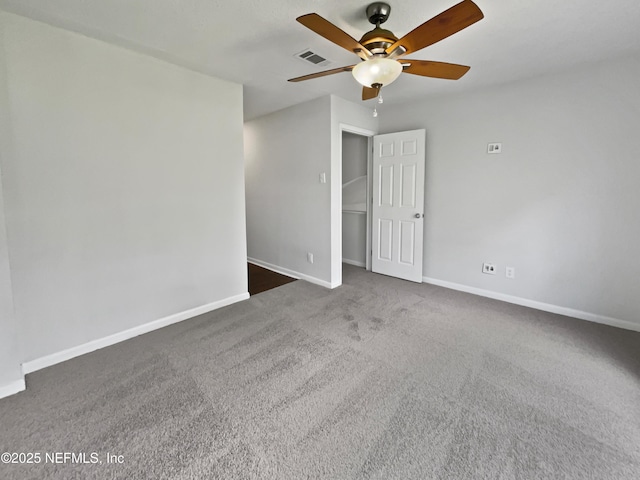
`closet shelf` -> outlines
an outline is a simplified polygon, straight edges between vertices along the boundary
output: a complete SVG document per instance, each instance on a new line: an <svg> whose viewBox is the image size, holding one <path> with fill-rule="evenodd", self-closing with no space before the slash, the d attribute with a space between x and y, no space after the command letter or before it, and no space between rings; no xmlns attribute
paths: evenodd
<svg viewBox="0 0 640 480"><path fill-rule="evenodd" d="M366 211L365 210L353 209L347 208L343 208L342 213L356 214L365 215L366 213Z"/></svg>
<svg viewBox="0 0 640 480"><path fill-rule="evenodd" d="M353 211L366 212L367 176L362 176L354 179L344 184L343 183L342 198L342 211Z"/></svg>

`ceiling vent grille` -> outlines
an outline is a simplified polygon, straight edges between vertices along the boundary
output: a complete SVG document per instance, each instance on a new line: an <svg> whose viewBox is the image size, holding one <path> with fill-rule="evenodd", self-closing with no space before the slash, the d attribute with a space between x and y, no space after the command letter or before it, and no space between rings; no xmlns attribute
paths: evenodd
<svg viewBox="0 0 640 480"><path fill-rule="evenodd" d="M323 66L327 65L331 63L330 61L314 52L309 49L306 49L294 55L296 57L305 62L311 63L318 66Z"/></svg>

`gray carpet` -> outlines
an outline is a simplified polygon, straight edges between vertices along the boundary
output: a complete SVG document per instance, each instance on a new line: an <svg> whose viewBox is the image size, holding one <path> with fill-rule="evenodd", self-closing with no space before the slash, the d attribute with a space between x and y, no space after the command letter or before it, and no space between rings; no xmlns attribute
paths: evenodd
<svg viewBox="0 0 640 480"><path fill-rule="evenodd" d="M251 297L251 299L28 375L28 391L0 401L0 452L43 452L56 452L97 453L102 464L0 465L0 479L108 479L170 478L175 479L633 479L640 479L640 334L528 309L429 285L412 284L345 266L344 286L332 291L300 281ZM106 453L122 455L122 464L106 464Z"/></svg>

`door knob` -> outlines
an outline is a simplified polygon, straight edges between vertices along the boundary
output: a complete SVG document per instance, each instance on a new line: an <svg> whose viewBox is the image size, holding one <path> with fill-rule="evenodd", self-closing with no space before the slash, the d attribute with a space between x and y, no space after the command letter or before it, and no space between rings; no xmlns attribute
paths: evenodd
<svg viewBox="0 0 640 480"><path fill-rule="evenodd" d="M416 213L415 216L415 218L421 218L421 214L420 213Z"/></svg>

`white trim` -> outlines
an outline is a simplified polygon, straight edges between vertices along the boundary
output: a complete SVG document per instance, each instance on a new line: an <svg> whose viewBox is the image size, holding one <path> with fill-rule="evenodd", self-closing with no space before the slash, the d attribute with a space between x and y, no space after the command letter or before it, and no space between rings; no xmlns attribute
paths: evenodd
<svg viewBox="0 0 640 480"><path fill-rule="evenodd" d="M366 268L366 263L357 261L351 260L344 258L343 258L342 262L348 264L348 265L352 265L358 267Z"/></svg>
<svg viewBox="0 0 640 480"><path fill-rule="evenodd" d="M339 126L340 130L359 135L369 137L376 135L376 132L374 131L359 127L344 123L340 123Z"/></svg>
<svg viewBox="0 0 640 480"><path fill-rule="evenodd" d="M14 381L0 387L0 399L13 395L22 391L26 390L26 384L24 378L19 380Z"/></svg>
<svg viewBox="0 0 640 480"><path fill-rule="evenodd" d="M496 292L427 277L423 277L423 282L485 297L544 311L611 326L628 330L636 331L640 332L640 324L620 319L591 313L560 306L554 305Z"/></svg>
<svg viewBox="0 0 640 480"><path fill-rule="evenodd" d="M247 292L175 314L129 329L95 340L58 352L23 363L22 368L23 374L27 374L56 364L73 358L129 339L164 327L223 307L250 298Z"/></svg>
<svg viewBox="0 0 640 480"><path fill-rule="evenodd" d="M333 285L329 282L304 274L265 262L248 256L247 261L253 264L267 269L296 279L300 279L329 289L335 288L340 285Z"/></svg>

